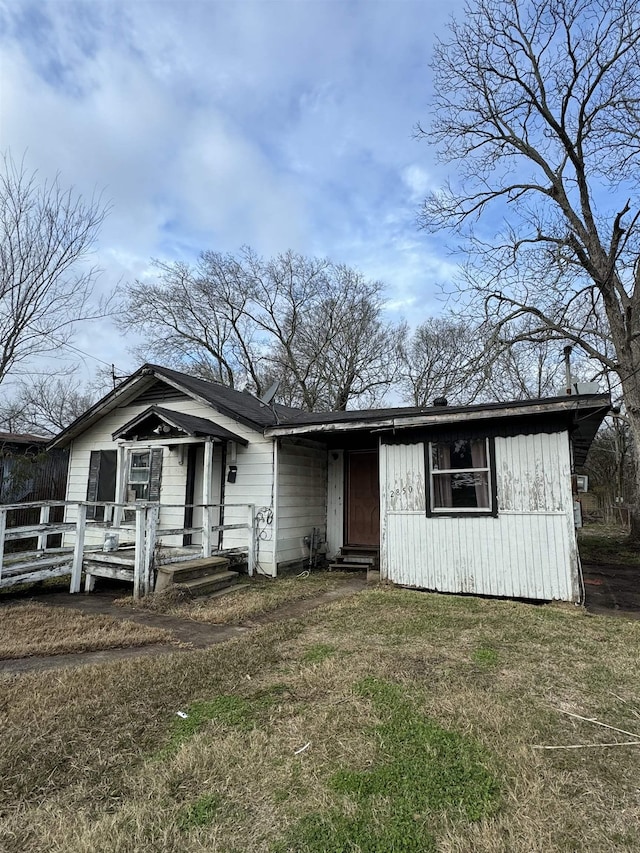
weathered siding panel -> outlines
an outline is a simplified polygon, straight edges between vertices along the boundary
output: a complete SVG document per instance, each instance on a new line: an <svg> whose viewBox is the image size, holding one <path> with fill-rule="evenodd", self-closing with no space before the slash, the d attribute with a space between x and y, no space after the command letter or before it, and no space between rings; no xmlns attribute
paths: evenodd
<svg viewBox="0 0 640 853"><path fill-rule="evenodd" d="M425 493L424 446L421 442L416 444L397 445L387 459L386 498L388 510L392 512L404 511L408 512L419 511L426 512Z"/></svg>
<svg viewBox="0 0 640 853"><path fill-rule="evenodd" d="M567 433L496 438L495 447L499 517L426 517L423 507L412 509L408 494L397 494L397 490L424 480L424 457L422 445L394 445L382 447L381 468L383 527L381 558L385 575L396 583L441 591L539 599L577 600L578 592L575 535L573 527L569 446ZM416 468L411 479L408 467L412 461Z"/></svg>
<svg viewBox="0 0 640 853"><path fill-rule="evenodd" d="M295 443L281 438L278 453L277 549L277 564L308 558L308 550L304 547L303 538L311 535L313 528L319 528L322 538L326 538L327 508L327 450L324 445L308 441Z"/></svg>

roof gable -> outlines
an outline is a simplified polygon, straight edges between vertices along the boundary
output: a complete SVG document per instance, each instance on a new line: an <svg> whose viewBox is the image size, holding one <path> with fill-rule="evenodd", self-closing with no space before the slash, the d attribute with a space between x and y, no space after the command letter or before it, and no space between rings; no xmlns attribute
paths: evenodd
<svg viewBox="0 0 640 853"><path fill-rule="evenodd" d="M205 437L220 441L234 441L244 446L248 444L247 440L208 419L179 412L155 406L151 406L118 429L113 435L113 439L122 438L126 439L141 435L146 438L163 439L169 440L178 437Z"/></svg>
<svg viewBox="0 0 640 853"><path fill-rule="evenodd" d="M152 403L178 399L191 399L205 404L215 411L261 433L266 426L277 423L283 418L298 414L299 410L277 405L266 405L249 393L235 390L218 383L200 379L157 365L145 364L131 376L84 413L51 441L49 447L64 447L114 409L136 402Z"/></svg>

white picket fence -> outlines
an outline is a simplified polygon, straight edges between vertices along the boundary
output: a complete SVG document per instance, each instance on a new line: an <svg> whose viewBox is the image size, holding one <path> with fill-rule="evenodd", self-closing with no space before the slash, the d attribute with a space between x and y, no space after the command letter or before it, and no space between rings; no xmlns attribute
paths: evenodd
<svg viewBox="0 0 640 853"><path fill-rule="evenodd" d="M113 563L131 566L133 573L133 595L137 598L153 591L155 557L159 547L164 547L163 539L188 534L201 534L202 543L198 551L193 547L192 557L212 555L213 533L230 530L247 530L246 546L248 573L253 575L256 559L256 529L254 504L225 504L224 509L243 507L246 511L246 522L231 524L211 524L214 513L222 508L219 504L201 505L203 522L201 527L163 529L159 525L161 505L156 503L136 503L132 504L58 501L37 502L0 506L0 589L70 574L70 593L80 592L84 562L92 553L101 552L102 547L93 543L87 547L87 532L98 530L119 536L120 546L127 545L133 548L133 559L119 557L117 551L113 552ZM40 523L20 526L8 526L9 513L35 509L40 511ZM34 550L12 553L7 552L6 543L20 540L31 540L36 544ZM87 520L87 509L94 506L104 507L104 521ZM51 510L55 507L64 507L64 516L75 520L50 522ZM49 548L48 538L58 534L63 534L63 546ZM134 523L123 520L134 513ZM130 570L120 572L122 577L130 577ZM183 505L172 505L173 509Z"/></svg>

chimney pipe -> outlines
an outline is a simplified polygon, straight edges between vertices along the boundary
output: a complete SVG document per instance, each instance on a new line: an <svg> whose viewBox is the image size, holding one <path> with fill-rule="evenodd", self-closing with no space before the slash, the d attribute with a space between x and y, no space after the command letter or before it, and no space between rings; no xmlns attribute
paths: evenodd
<svg viewBox="0 0 640 853"><path fill-rule="evenodd" d="M572 392L571 364L570 361L572 349L572 345L568 345L564 347L565 370L566 394L571 396Z"/></svg>

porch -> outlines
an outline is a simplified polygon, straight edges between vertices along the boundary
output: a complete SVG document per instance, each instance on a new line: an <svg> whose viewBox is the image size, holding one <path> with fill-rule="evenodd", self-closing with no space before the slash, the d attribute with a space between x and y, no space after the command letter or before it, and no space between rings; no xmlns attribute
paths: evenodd
<svg viewBox="0 0 640 853"><path fill-rule="evenodd" d="M166 509L199 510L204 523L197 527L159 527L160 505L156 503L126 503L83 501L45 501L0 506L0 589L70 575L69 593L80 593L83 572L85 576L85 591L90 592L97 576L132 582L134 599L155 591L157 574L165 567L199 560L230 559L245 564L249 576L253 575L256 565L256 512L253 504L225 504L237 519L242 512L245 521L225 524L212 523L220 514L220 504L170 505ZM15 524L15 519L29 510L39 513L39 522L34 524ZM225 531L234 531L234 548L223 548ZM176 536L184 542L196 534L202 544L175 545ZM237 535L243 535L246 544L237 547ZM50 520L54 514L62 516L63 520ZM101 520L87 517L89 510ZM26 550L18 550L25 543Z"/></svg>

